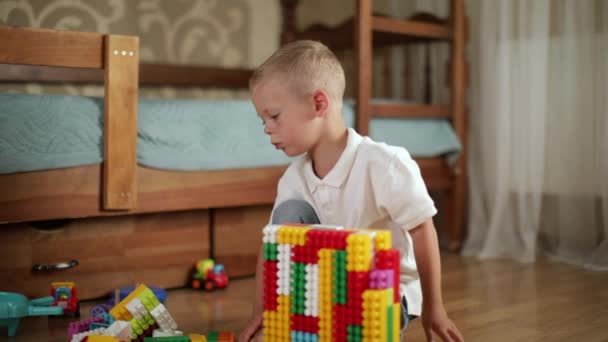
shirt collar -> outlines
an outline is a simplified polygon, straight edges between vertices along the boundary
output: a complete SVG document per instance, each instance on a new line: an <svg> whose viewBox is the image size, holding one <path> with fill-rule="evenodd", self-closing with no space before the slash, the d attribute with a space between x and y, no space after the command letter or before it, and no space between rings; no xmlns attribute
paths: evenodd
<svg viewBox="0 0 608 342"><path fill-rule="evenodd" d="M346 147L339 158L337 162L327 175L323 179L319 179L314 173L311 159L307 155L305 166L305 172L304 172L307 184L311 192L314 193L320 185L325 185L337 188L340 188L346 179L353 164L357 151L359 145L363 139L354 129L348 127L348 134Z"/></svg>

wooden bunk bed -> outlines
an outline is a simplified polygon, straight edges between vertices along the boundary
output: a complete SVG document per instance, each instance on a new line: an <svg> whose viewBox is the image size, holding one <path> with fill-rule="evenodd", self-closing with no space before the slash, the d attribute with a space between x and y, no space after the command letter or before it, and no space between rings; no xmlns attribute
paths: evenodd
<svg viewBox="0 0 608 342"><path fill-rule="evenodd" d="M212 171L171 171L145 167L137 164L136 154L138 85L195 86L230 88L246 88L251 70L148 64L138 64L138 39L133 37L0 26L0 82L49 82L92 83L105 82L104 159L103 164L0 175L0 223L197 209L235 207L273 203L276 192L276 185L286 166L280 166ZM372 17L370 0L360 0L358 4L355 35L358 75L356 83L357 95L356 128L363 134L368 134L370 117L445 117L451 119L461 141L465 148L464 70L464 17L462 0L452 0L451 20L442 23L408 22ZM451 104L447 106L420 105L413 107L402 107L395 105L374 105L370 102L372 31L388 32L387 38L404 34L411 41L442 39L452 42ZM417 159L430 190L447 190L450 248L456 250L460 245L464 217L466 148L463 149L455 165L449 165L444 157ZM330 36L328 31L319 36L294 31L294 17L295 1L282 1L284 16L283 41L305 38L319 38L323 41Z"/></svg>
<svg viewBox="0 0 608 342"><path fill-rule="evenodd" d="M445 202L444 217L449 249L455 251L460 248L464 233L466 202L466 186L467 126L465 98L466 78L465 45L467 37L466 20L464 10L464 0L450 0L450 18L442 19L430 13L417 13L405 20L375 15L372 11L372 0L356 0L356 17L346 21L335 27L317 24L300 31L296 30L295 13L299 0L282 0L283 12L283 23L282 42L304 39L321 40L334 51L355 49L355 69L356 129L363 135L369 134L371 117L417 118L442 118L449 119L458 137L462 147L458 158L454 164L449 164L445 157L423 158L416 158L429 191L444 192ZM373 103L371 94L372 74L372 47L377 47L410 44L428 44L437 41L449 42L451 49L449 64L450 103L443 105L431 105L427 90L426 103L420 104L397 104ZM428 61L425 67L427 74L427 83L424 87L429 88Z"/></svg>

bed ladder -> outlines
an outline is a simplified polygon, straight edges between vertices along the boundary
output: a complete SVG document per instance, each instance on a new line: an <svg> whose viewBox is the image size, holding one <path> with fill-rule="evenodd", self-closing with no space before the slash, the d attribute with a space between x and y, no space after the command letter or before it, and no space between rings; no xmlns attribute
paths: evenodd
<svg viewBox="0 0 608 342"><path fill-rule="evenodd" d="M36 65L56 67L104 69L104 94L103 163L101 187L102 196L101 207L106 210L127 210L136 208L137 196L136 180L137 164L137 118L139 41L138 37L82 32L75 32L5 26L0 25L0 64Z"/></svg>
<svg viewBox="0 0 608 342"><path fill-rule="evenodd" d="M356 128L361 135L369 135L369 123L371 117L446 118L451 121L462 146L462 150L456 163L453 167L446 199L446 223L449 249L455 251L460 248L464 232L466 200L466 164L467 150L466 111L465 104L466 70L465 55L466 25L464 10L464 0L450 0L450 17L446 24L415 21L373 16L372 11L372 0L357 0L354 40L355 44L355 66ZM449 106L427 105L371 104L373 30L411 37L448 41L451 46L450 63L449 61L450 77L449 83L451 92Z"/></svg>

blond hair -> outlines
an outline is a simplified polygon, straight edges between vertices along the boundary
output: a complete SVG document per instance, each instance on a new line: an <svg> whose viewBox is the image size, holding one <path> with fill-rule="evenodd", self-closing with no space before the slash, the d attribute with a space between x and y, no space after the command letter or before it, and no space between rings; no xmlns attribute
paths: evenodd
<svg viewBox="0 0 608 342"><path fill-rule="evenodd" d="M315 91L321 89L325 90L330 98L341 108L342 99L345 87L345 78L343 69L338 59L330 49L320 42L309 40L301 40L284 45L275 52L261 65L255 70L249 82L250 91L254 89L261 81L270 76L280 75L286 77L292 87L303 95L310 95Z"/></svg>

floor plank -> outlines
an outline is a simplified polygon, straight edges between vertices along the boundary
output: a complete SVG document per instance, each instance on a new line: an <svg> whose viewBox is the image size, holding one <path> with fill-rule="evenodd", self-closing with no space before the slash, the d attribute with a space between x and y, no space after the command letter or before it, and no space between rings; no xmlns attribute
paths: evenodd
<svg viewBox="0 0 608 342"><path fill-rule="evenodd" d="M443 257L444 298L448 312L464 334L467 341L568 341L574 340L595 341L608 341L608 272L600 273L542 259L535 264L527 265L501 260L484 260L448 255ZM183 331L191 333L205 333L211 330L239 331L245 324L252 307L253 278L232 280L228 289L210 293L199 292L186 289L171 290L166 304ZM32 317L23 319L15 341L32 341L36 340L65 341L66 327L70 320L65 318ZM407 328L407 341L424 341L424 335L419 318ZM83 315L88 316L88 311L97 301L83 302ZM0 328L0 340L6 339L6 328Z"/></svg>

